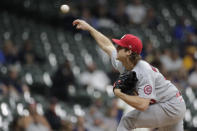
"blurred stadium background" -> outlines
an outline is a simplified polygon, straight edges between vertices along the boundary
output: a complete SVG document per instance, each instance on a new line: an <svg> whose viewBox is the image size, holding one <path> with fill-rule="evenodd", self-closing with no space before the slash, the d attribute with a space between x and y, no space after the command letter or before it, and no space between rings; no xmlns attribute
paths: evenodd
<svg viewBox="0 0 197 131"><path fill-rule="evenodd" d="M142 58L159 68L166 78L172 81L182 92L187 105L187 111L185 115L184 124L185 131L197 131L197 65L197 1L193 0L151 0L147 1L139 0L74 0L70 1L64 0L1 0L0 3L0 130L5 131L11 130L18 131L25 130L29 131L37 130L44 131L49 128L55 131L115 131L118 122L125 111L130 109L125 109L113 95L111 86L119 74L112 67L109 59L103 51L98 48L94 41L87 32L77 31L72 25L72 21L78 18L83 19L110 38L119 38L126 33L131 33L138 36L142 39L144 47L143 49ZM63 4L68 4L71 8L70 12L66 14L62 14L58 8Z"/></svg>

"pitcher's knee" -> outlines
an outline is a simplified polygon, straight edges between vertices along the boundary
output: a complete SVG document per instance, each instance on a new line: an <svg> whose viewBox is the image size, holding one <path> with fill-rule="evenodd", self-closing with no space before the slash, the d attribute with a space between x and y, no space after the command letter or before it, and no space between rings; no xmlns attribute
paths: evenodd
<svg viewBox="0 0 197 131"><path fill-rule="evenodd" d="M123 116L118 126L117 131L130 131L130 130L135 128L134 124L134 120L131 118L126 117L128 116Z"/></svg>

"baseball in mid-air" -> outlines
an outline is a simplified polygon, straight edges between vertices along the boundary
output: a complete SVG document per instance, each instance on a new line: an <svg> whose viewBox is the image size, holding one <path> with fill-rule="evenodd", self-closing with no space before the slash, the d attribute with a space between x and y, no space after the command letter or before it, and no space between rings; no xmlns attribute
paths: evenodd
<svg viewBox="0 0 197 131"><path fill-rule="evenodd" d="M68 13L70 9L70 7L68 5L64 4L65 5L61 5L60 9L62 12L63 13Z"/></svg>

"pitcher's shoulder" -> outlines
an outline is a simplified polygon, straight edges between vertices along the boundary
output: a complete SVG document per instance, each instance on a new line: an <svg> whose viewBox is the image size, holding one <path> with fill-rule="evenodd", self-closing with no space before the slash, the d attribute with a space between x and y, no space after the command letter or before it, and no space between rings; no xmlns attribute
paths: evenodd
<svg viewBox="0 0 197 131"><path fill-rule="evenodd" d="M149 67L151 67L149 63L143 60L139 60L137 64L135 65L134 69L138 70L149 69L151 68Z"/></svg>

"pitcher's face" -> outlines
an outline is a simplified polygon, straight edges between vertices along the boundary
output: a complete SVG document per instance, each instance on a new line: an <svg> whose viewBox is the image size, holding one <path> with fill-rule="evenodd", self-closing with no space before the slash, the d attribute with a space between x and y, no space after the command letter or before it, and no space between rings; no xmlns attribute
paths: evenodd
<svg viewBox="0 0 197 131"><path fill-rule="evenodd" d="M116 50L117 48L117 58L116 59L122 62L123 61L125 61L130 54L131 51L129 50L130 51L126 50L124 49L126 48L119 46L117 46Z"/></svg>

